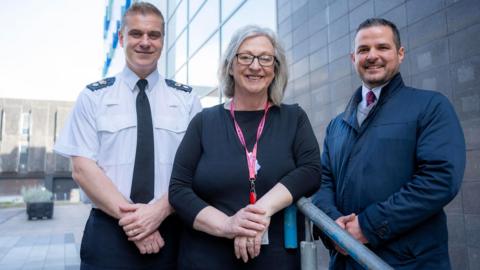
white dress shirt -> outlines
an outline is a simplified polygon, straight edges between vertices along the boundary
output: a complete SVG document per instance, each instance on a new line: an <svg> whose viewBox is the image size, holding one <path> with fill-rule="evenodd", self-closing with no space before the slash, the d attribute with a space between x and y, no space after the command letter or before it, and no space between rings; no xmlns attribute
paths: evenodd
<svg viewBox="0 0 480 270"><path fill-rule="evenodd" d="M366 86L363 83L362 88L362 99L360 103L358 104L357 109L357 119L359 126L361 126L363 122L367 117L369 113L377 103L381 93L382 88L386 85L387 84L385 84L381 86L370 89ZM374 94L376 98L374 102L368 106L367 105L367 101L366 96L369 91L373 91Z"/></svg>
<svg viewBox="0 0 480 270"><path fill-rule="evenodd" d="M136 85L139 77L126 66L123 71L115 76L114 84L97 90L92 90L87 88L82 91L54 147L54 151L67 157L80 156L96 161L97 165L101 168L123 196L130 200L130 195L135 158L137 134L136 97L139 91ZM167 192L176 151L184 135L190 120L202 109L197 97L193 94L167 85L164 78L156 70L147 77L148 84L145 91L149 99L154 130L155 168L155 189L153 201L160 198Z"/></svg>

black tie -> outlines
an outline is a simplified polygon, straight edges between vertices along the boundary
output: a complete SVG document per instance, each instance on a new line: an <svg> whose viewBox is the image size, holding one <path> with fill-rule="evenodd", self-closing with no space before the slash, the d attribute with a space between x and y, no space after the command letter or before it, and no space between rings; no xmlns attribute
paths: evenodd
<svg viewBox="0 0 480 270"><path fill-rule="evenodd" d="M137 120L137 142L133 175L130 199L135 203L148 203L154 196L154 145L153 132L152 117L148 98L145 92L145 88L149 81L141 78L137 83L139 90L136 100Z"/></svg>

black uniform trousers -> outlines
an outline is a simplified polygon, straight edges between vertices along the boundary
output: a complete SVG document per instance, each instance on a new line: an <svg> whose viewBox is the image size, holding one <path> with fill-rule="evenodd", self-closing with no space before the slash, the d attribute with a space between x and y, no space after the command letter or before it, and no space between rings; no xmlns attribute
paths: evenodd
<svg viewBox="0 0 480 270"><path fill-rule="evenodd" d="M117 269L133 269L144 270L148 269L163 270L176 269L181 228L182 224L176 215L172 214L163 221L159 229L161 235L166 243L158 254L146 254L142 255L134 243L129 241L121 226L118 225L118 220L110 216L98 209L92 209L84 230L80 252L82 270Z"/></svg>

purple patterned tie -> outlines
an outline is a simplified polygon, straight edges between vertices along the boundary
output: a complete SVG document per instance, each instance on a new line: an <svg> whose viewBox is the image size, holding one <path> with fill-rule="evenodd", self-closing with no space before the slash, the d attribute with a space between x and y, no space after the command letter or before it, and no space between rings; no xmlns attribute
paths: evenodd
<svg viewBox="0 0 480 270"><path fill-rule="evenodd" d="M376 97L374 93L370 90L371 91L367 92L366 99L367 103L367 107L374 103L376 101Z"/></svg>

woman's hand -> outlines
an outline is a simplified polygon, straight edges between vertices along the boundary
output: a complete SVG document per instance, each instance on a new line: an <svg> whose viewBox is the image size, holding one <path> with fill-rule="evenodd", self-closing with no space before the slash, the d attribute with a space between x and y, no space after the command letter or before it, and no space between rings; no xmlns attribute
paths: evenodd
<svg viewBox="0 0 480 270"><path fill-rule="evenodd" d="M239 236L255 237L258 233L265 230L269 223L265 215L266 211L259 207L254 205L249 205L244 208L240 209L235 215L228 217L224 221L222 230L224 236L230 239Z"/></svg>
<svg viewBox="0 0 480 270"><path fill-rule="evenodd" d="M258 256L260 253L263 235L267 233L270 220L270 217L265 217L265 221L268 223L264 230L260 232L254 237L239 236L234 238L234 248L235 254L237 259L242 259L246 263L250 257L250 260Z"/></svg>
<svg viewBox="0 0 480 270"><path fill-rule="evenodd" d="M250 205L243 209L260 209L264 210L261 218L264 222L258 223L266 226L261 231L257 230L258 233L254 235L237 235L234 241L235 254L237 258L242 258L244 262L248 262L248 255L253 258L259 255L260 251L262 237L265 231L267 231L270 221L271 216L292 203L293 197L287 188L282 183L278 183L258 200L254 205Z"/></svg>

